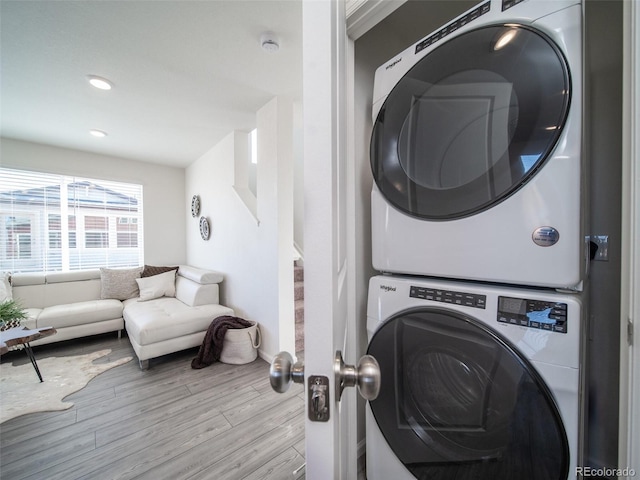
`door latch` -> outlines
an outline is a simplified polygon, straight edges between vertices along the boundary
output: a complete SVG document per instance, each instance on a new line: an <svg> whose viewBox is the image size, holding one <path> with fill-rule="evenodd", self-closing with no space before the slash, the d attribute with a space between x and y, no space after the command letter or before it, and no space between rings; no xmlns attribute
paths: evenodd
<svg viewBox="0 0 640 480"><path fill-rule="evenodd" d="M317 376L313 375L308 378L308 416L311 421L322 422L328 422L330 415L329 386L329 379L325 376Z"/></svg>

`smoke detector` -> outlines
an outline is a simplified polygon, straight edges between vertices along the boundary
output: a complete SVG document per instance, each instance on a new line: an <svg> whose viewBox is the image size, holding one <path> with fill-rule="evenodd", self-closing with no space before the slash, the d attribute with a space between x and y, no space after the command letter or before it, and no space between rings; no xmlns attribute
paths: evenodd
<svg viewBox="0 0 640 480"><path fill-rule="evenodd" d="M261 35L260 41L262 49L270 53L277 52L279 49L279 45L277 37L273 32L266 32Z"/></svg>

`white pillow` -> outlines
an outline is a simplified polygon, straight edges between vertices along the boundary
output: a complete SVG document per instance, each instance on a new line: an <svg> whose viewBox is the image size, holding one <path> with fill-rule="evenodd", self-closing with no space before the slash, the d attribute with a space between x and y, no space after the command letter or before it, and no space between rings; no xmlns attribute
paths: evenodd
<svg viewBox="0 0 640 480"><path fill-rule="evenodd" d="M175 297L175 284L176 270L172 270L164 273L148 277L138 278L136 279L140 292L140 297L138 301L147 301L165 296L170 297Z"/></svg>
<svg viewBox="0 0 640 480"><path fill-rule="evenodd" d="M12 287L9 281L9 279L11 276L10 272L3 272L0 277L0 303L4 303L6 301L13 299L12 294Z"/></svg>

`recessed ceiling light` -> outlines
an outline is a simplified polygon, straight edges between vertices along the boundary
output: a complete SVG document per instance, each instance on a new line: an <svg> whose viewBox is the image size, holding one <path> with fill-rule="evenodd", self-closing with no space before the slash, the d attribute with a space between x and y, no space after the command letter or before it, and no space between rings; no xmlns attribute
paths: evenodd
<svg viewBox="0 0 640 480"><path fill-rule="evenodd" d="M101 137L106 137L108 134L105 132L101 130L95 129L91 129L90 132L90 134L96 137L103 138Z"/></svg>
<svg viewBox="0 0 640 480"><path fill-rule="evenodd" d="M112 83L108 80L104 78L93 75L88 75L87 77L90 84L96 88L103 90L110 90L112 87Z"/></svg>

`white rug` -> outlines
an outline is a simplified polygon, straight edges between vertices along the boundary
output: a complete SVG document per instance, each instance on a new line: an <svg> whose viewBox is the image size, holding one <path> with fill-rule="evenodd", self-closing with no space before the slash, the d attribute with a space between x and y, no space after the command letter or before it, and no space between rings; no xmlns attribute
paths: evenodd
<svg viewBox="0 0 640 480"><path fill-rule="evenodd" d="M47 411L66 410L74 405L70 402L62 402L65 397L84 388L90 380L107 370L131 361L133 357L126 357L108 363L94 364L93 361L110 354L112 350L106 349L91 354L63 357L53 357L40 359L36 357L39 369L43 377L44 382L40 383L31 362L16 366L9 364L1 364L0 369L0 423L12 418L29 413Z"/></svg>

